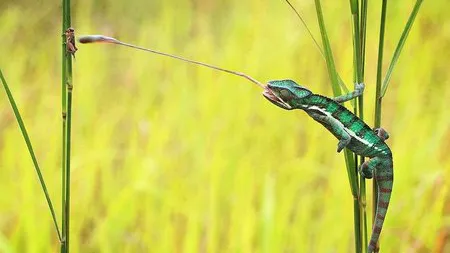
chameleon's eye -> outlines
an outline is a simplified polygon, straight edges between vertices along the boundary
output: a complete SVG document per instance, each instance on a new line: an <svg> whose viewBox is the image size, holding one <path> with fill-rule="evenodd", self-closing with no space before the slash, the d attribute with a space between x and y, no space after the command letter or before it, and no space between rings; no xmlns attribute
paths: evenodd
<svg viewBox="0 0 450 253"><path fill-rule="evenodd" d="M280 94L282 98L290 98L292 96L290 92L288 90L284 90L284 89L280 91Z"/></svg>

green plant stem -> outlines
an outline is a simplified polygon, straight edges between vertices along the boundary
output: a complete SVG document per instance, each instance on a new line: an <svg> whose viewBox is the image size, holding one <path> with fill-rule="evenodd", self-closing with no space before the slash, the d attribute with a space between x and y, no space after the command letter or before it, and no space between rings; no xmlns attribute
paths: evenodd
<svg viewBox="0 0 450 253"><path fill-rule="evenodd" d="M382 85L380 97L384 96L388 87L389 83L393 70L395 66L398 61L399 57L407 38L410 30L411 30L412 26L423 1L424 0L417 0L403 31L400 39L394 52L394 54L392 58Z"/></svg>
<svg viewBox="0 0 450 253"><path fill-rule="evenodd" d="M384 43L385 25L387 5L387 0L383 0L382 5L380 23L379 42L378 51L377 70L376 85L375 108L375 112L374 127L376 128L381 126L381 106L382 98L380 95L381 92L382 78L383 52L384 48Z"/></svg>
<svg viewBox="0 0 450 253"><path fill-rule="evenodd" d="M66 241L65 239L66 245L66 252L69 252L69 241L70 235L69 237L70 211L70 177L71 173L70 166L71 142L71 128L72 108L71 110L72 104L72 85L70 81L68 84L67 108L67 119L66 142L66 182L66 198L65 196L66 202L65 208L66 218Z"/></svg>
<svg viewBox="0 0 450 253"><path fill-rule="evenodd" d="M65 31L71 26L70 5L70 0L62 0L63 12L62 35L62 85L61 89L62 95L62 132L63 136L62 143L63 147L62 148L63 155L62 156L62 205L62 228L63 239L60 251L63 253L68 253L70 248L70 203L70 163L71 141L71 123L72 89L73 85L72 80L72 55L67 52Z"/></svg>
<svg viewBox="0 0 450 253"><path fill-rule="evenodd" d="M57 221L52 202L49 195L44 179L39 166L29 137L21 116L14 99L5 79L1 70L0 71L0 76L6 93L16 118L23 136L25 141L37 174L42 188L49 208L52 216L53 222L60 242L62 240L61 235Z"/></svg>
<svg viewBox="0 0 450 253"><path fill-rule="evenodd" d="M362 46L365 40L363 37L365 36L365 32L360 30L360 23L359 4L358 0L350 0L350 5L353 27L353 48L354 70L354 83L364 83L364 72L363 68L364 62L364 53L362 49ZM364 243L364 249L367 248L367 229L366 231L367 223L367 216L365 207L366 191L366 183L364 178L360 178L358 172L358 166L364 162L364 157L360 157L358 164L358 156L355 155L355 159L356 163L354 168L357 179L359 178L358 205L361 221L360 219L359 227L355 227L355 246L356 252L362 252L363 248L363 241ZM364 119L363 108L364 101L363 98L363 94L357 98L357 113L355 107L355 112L362 121ZM366 19L366 16L361 16L362 21ZM357 229L360 233L356 233ZM365 23L364 25L364 30L365 30Z"/></svg>
<svg viewBox="0 0 450 253"><path fill-rule="evenodd" d="M360 25L360 36L361 46L360 44L361 52L361 57L362 61L361 72L362 78L364 81L365 73L365 51L366 41L367 21L367 7L368 5L367 0L362 0L361 5Z"/></svg>
<svg viewBox="0 0 450 253"><path fill-rule="evenodd" d="M353 35L354 33L353 39L354 57L355 61L354 65L355 73L355 81L360 82L362 81L362 60L360 35L359 20L359 12L358 14L359 8L358 4L359 5L357 0L350 0L351 10L352 14L353 28Z"/></svg>
<svg viewBox="0 0 450 253"><path fill-rule="evenodd" d="M374 127L378 129L381 125L381 110L382 96L380 96L382 81L382 70L383 60L384 40L386 17L387 4L387 0L383 0L382 3L380 23L379 42L378 50L377 71L376 84L375 107L375 112ZM373 197L372 206L374 207L372 211L372 223L374 222L376 213L376 206L378 195L378 190L376 178L374 176L373 181L373 188L372 186ZM379 244L378 242L376 248L379 248Z"/></svg>
<svg viewBox="0 0 450 253"><path fill-rule="evenodd" d="M325 24L321 7L320 0L315 0L315 4L316 8L318 21L321 33L322 40L327 66L327 68L332 85L333 93L336 95L340 95L341 93L338 82L337 73L335 66L335 65L331 48L327 34Z"/></svg>
<svg viewBox="0 0 450 253"><path fill-rule="evenodd" d="M61 88L62 122L62 150L61 173L61 177L62 183L61 194L62 226L62 235L65 241L61 245L61 252L66 252L66 235L67 231L66 226L66 169L66 119L67 115L66 106L66 81L67 77L66 71L67 67L65 55L66 55L65 34L62 37L63 42L62 43L62 84ZM62 28L64 33L66 27L65 22L63 22L63 26ZM63 11L65 8L65 3L63 0Z"/></svg>
<svg viewBox="0 0 450 253"><path fill-rule="evenodd" d="M366 251L368 244L367 222L366 198L366 182L364 178L360 176L360 193L359 204L360 210L362 213L362 227L359 228L362 230L361 234L363 241L363 250ZM360 157L360 165L365 162L364 161L364 157Z"/></svg>
<svg viewBox="0 0 450 253"><path fill-rule="evenodd" d="M361 76L363 83L365 80L365 50L366 42L367 20L367 7L368 5L367 0L362 0L361 4L360 27L360 37L361 59ZM368 245L367 222L366 198L366 182L364 178L360 177L360 207L363 214L362 218L363 220L362 235L364 240L363 249L367 249ZM360 106L359 110L361 114L360 117L364 117L363 116L362 98L359 102ZM364 159L362 156L360 164L364 163Z"/></svg>

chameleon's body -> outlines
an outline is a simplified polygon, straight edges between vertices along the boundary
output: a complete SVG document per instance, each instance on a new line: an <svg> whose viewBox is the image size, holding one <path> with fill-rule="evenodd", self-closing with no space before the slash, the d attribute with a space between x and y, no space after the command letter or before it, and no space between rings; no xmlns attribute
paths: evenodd
<svg viewBox="0 0 450 253"><path fill-rule="evenodd" d="M290 80L282 80L278 81L270 81L267 86L263 95L270 101L281 108L289 110L296 109L303 109L307 114L327 128L339 141L337 151L340 152L344 148L348 148L356 154L362 156L371 158L361 165L360 174L366 178L372 178L373 176L377 179L378 187L378 197L375 221L373 227L371 239L368 248L369 253L375 250L386 214L392 190L393 182L393 169L392 154L389 148L383 141L388 138L388 134L381 128L374 131L355 115L344 107L340 103L350 100L362 94L365 86L361 84L355 86L355 91L351 93L331 99L320 95L314 94L309 90L301 86Z"/></svg>

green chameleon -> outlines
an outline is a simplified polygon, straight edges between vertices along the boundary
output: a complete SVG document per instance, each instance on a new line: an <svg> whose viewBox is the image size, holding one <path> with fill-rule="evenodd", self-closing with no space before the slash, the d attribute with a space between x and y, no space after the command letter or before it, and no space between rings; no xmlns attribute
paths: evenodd
<svg viewBox="0 0 450 253"><path fill-rule="evenodd" d="M268 82L263 95L272 103L286 110L300 109L304 111L315 120L327 128L339 141L337 147L337 152L341 152L346 147L358 155L371 158L360 166L360 173L363 178L370 178L375 177L378 184L378 198L376 210L376 216L368 249L369 253L374 251L382 229L390 199L393 185L393 163L391 150L384 141L389 137L388 133L382 128L375 129L374 131L355 115L340 104L361 95L364 89L364 84L355 84L355 91L332 99L321 95L315 94L291 80L279 80Z"/></svg>
<svg viewBox="0 0 450 253"><path fill-rule="evenodd" d="M380 128L373 131L360 119L340 104L338 104L352 99L362 94L364 88L364 84L356 84L354 92L332 99L316 94L290 80L271 81L266 85L243 73L225 69L212 65L169 54L151 49L149 49L122 42L114 38L101 35L87 35L79 38L80 43L110 43L129 47L157 54L224 72L245 78L250 81L265 89L263 95L270 101L281 108L289 110L296 109L301 109L305 111L315 120L322 124L334 135L339 139L337 151L341 152L345 147L357 154L371 159L362 164L360 170L360 174L365 178L372 178L374 175L377 179L379 192L377 205L376 216L371 239L368 250L369 253L375 249L382 227L388 207L392 189L393 179L392 155L390 149L384 142L388 137L387 132Z"/></svg>

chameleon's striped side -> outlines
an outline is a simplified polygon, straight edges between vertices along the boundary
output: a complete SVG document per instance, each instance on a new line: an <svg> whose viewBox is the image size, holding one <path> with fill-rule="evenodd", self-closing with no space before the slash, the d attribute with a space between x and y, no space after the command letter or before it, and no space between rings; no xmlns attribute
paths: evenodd
<svg viewBox="0 0 450 253"><path fill-rule="evenodd" d="M338 147L338 153L344 146L358 155L371 158L361 166L361 175L366 178L376 177L378 184L378 199L375 219L370 242L368 248L369 253L373 252L380 235L387 211L393 186L393 168L392 155L391 151L384 141L384 137L381 133L380 136L359 118L339 103L346 101L361 93L364 87L360 87L360 91L345 95L332 99L316 94L290 80L281 80L277 81L270 81L264 94L267 99L276 105L284 109L290 110L295 109L301 109L308 113L312 118L324 126L339 140Z"/></svg>
<svg viewBox="0 0 450 253"><path fill-rule="evenodd" d="M334 135L338 138L340 137L339 131L336 133L336 129L344 129L352 138L350 144L346 147L358 155L371 158L376 156L385 155L390 155L391 153L390 149L385 143L374 131L355 115L343 106L331 99L320 95L314 94L301 99L301 104L300 109L304 110L314 119L323 125ZM328 123L318 120L314 117L314 113L321 113L325 115L333 117L336 121L337 126L328 124Z"/></svg>

